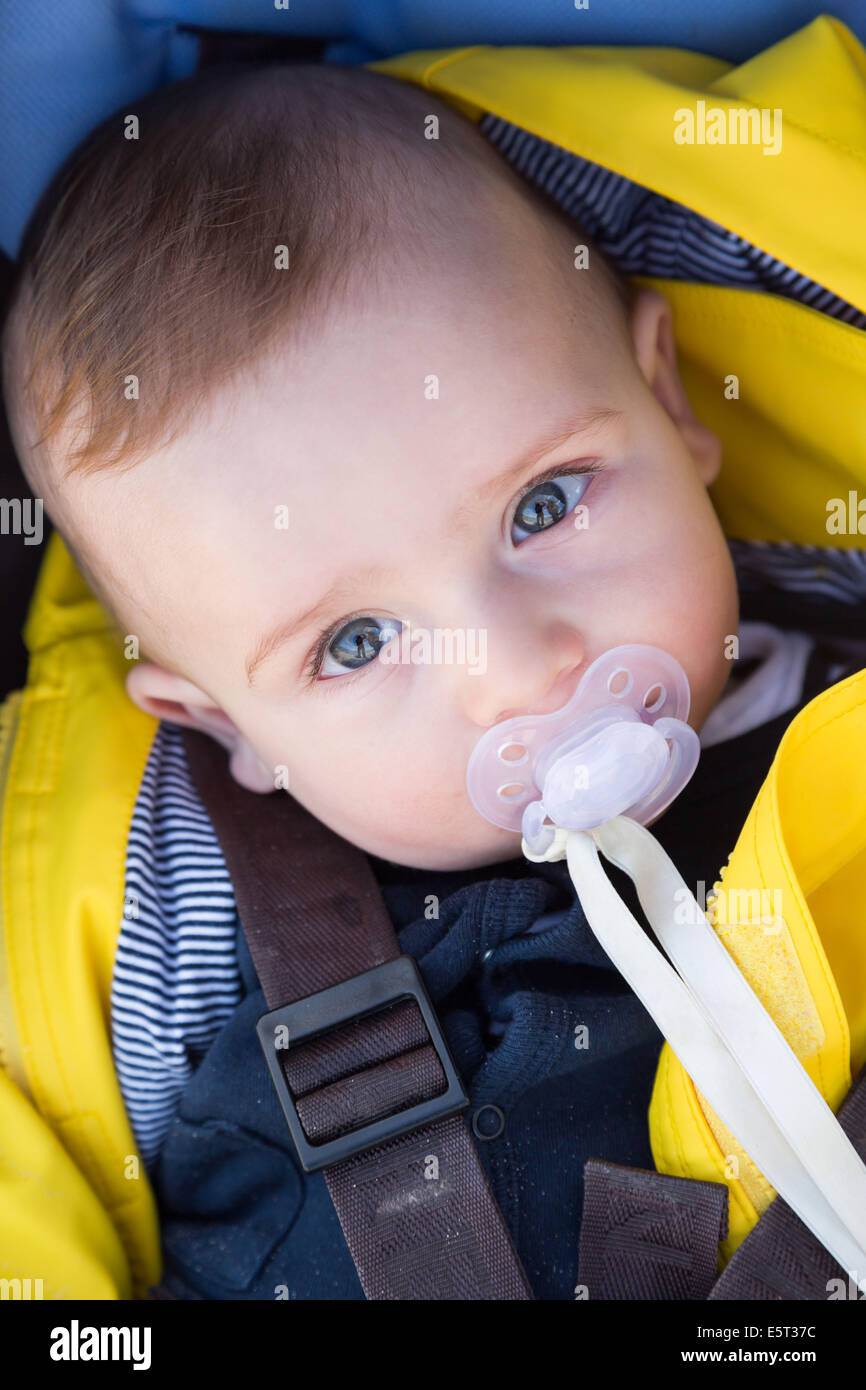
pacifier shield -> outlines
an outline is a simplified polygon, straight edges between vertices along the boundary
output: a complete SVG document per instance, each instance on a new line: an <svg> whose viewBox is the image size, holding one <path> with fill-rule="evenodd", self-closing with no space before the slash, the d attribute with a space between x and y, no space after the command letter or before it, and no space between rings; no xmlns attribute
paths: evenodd
<svg viewBox="0 0 866 1390"><path fill-rule="evenodd" d="M588 667L570 700L560 710L537 716L515 716L487 729L474 748L467 765L467 790L478 812L499 827L520 832L527 807L532 807L531 824L539 831L546 817L565 828L590 829L617 814L632 814L644 824L669 805L694 772L700 752L699 738L686 722L690 704L689 682L679 662L663 649L643 644L626 644L603 653Z"/></svg>

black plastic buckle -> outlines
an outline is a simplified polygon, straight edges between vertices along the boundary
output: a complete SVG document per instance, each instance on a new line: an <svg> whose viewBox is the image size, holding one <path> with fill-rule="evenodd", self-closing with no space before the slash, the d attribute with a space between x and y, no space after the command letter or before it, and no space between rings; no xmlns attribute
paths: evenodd
<svg viewBox="0 0 866 1390"><path fill-rule="evenodd" d="M414 959L404 954L360 975L261 1016L255 1026L290 1131L304 1171L311 1172L331 1166L435 1120L445 1119L468 1107L469 1102ZM415 998L448 1083L445 1090L439 1095L319 1144L311 1144L305 1134L278 1055L275 1028L286 1027L291 1047L405 998Z"/></svg>

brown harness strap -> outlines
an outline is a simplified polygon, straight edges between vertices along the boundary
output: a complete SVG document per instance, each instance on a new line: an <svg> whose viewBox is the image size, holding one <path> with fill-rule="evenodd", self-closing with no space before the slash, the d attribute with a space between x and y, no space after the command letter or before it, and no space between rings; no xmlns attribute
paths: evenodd
<svg viewBox="0 0 866 1390"><path fill-rule="evenodd" d="M727 1188L720 1184L681 1178L589 1160L585 1166L585 1199L580 1241L579 1281L595 1299L825 1300L834 1292L838 1298L858 1298L856 1282L865 1279L866 1271L857 1271L854 1282L781 1197L776 1197L731 1258L721 1276L716 1278L718 1241L727 1235ZM838 1113L838 1120L860 1156L866 1160L866 1069L864 1065Z"/></svg>
<svg viewBox="0 0 866 1390"><path fill-rule="evenodd" d="M775 1300L827 1300L832 1288L831 1281L841 1281L846 1290L842 1297L856 1297L856 1282L849 1291L848 1275L781 1197L777 1196L734 1254L710 1294L710 1300ZM837 1114L839 1123L861 1158L866 1159L866 1069L864 1065ZM866 1269L855 1272L857 1281L866 1279Z"/></svg>
<svg viewBox="0 0 866 1390"><path fill-rule="evenodd" d="M264 796L244 790L231 776L225 751L207 735L184 728L183 735L190 770L221 845L235 893L240 920L271 1012L258 1021L257 1031L303 1166L309 1171L322 1170L367 1299L531 1299L533 1295L460 1112L469 1104L413 960L403 955L366 855L323 825L285 792Z"/></svg>
<svg viewBox="0 0 866 1390"><path fill-rule="evenodd" d="M718 1242L726 1236L728 1223L728 1192L721 1184L676 1177L591 1159L584 1164L584 1203L580 1238L578 1284L590 1300L706 1300L718 1273Z"/></svg>

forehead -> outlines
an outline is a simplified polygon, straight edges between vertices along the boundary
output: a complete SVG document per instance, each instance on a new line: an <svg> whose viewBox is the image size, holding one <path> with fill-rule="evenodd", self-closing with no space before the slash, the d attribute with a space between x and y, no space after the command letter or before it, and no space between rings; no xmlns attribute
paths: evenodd
<svg viewBox="0 0 866 1390"><path fill-rule="evenodd" d="M576 269L573 297L563 294L562 277L542 255L510 246L487 255L453 258L362 296L316 331L283 344L220 392L177 439L127 473L87 479L90 517L101 518L93 539L151 610L170 612L187 625L191 640L213 641L213 623L220 621L227 641L233 629L271 620L283 602L295 611L327 589L335 570L381 562L383 546L395 568L409 570L444 516L571 411L613 404L618 351Z"/></svg>
<svg viewBox="0 0 866 1390"><path fill-rule="evenodd" d="M184 435L154 464L152 480L190 507L208 508L224 485L243 484L243 497L288 501L287 487L296 498L314 498L325 476L363 496L366 480L391 472L419 489L425 477L442 480L451 469L464 476L521 447L520 429L541 430L550 411L565 399L575 407L597 402L609 389L619 367L615 348L599 325L595 303L567 304L552 291L545 301L528 279L484 286L455 277L427 283L409 303L390 298L376 307L349 313L317 339L279 348L223 393L210 417Z"/></svg>

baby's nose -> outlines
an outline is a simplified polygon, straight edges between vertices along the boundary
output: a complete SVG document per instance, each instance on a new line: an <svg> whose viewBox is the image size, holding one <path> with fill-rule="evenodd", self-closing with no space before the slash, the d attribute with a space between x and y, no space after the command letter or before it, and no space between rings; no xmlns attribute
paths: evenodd
<svg viewBox="0 0 866 1390"><path fill-rule="evenodd" d="M499 574L478 593L459 593L453 600L453 611L472 623L472 630L483 635L483 658L473 669L453 673L451 690L466 717L482 731L512 716L553 712L567 703L588 663L585 637L575 619L574 605L561 593L551 593L545 585L527 585L525 577Z"/></svg>
<svg viewBox="0 0 866 1390"><path fill-rule="evenodd" d="M567 703L576 688L586 663L582 661L571 663L560 671L543 696L533 703L501 710L491 722L492 726L501 723L508 719L523 715L545 715L561 708Z"/></svg>
<svg viewBox="0 0 866 1390"><path fill-rule="evenodd" d="M468 675L461 683L460 696L465 715L480 729L487 729L513 717L529 715L544 715L562 708L572 696L587 665L583 644L573 631L564 627L544 635L536 633L533 642L513 648L510 658L489 662L483 675Z"/></svg>

